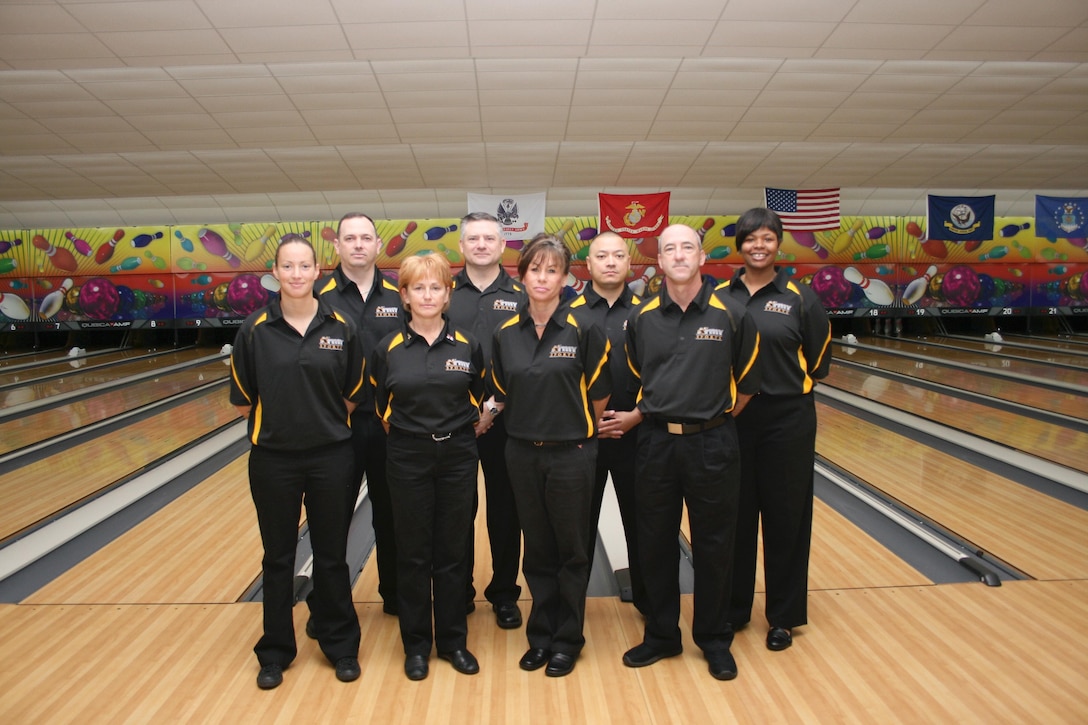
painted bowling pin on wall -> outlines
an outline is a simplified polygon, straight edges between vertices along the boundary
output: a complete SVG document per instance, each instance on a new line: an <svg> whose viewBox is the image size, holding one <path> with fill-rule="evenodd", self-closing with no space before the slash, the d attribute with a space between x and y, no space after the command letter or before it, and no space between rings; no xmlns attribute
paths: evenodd
<svg viewBox="0 0 1088 725"><path fill-rule="evenodd" d="M894 294L888 285L881 280L868 278L855 267L847 267L843 272L844 279L859 286L868 300L877 306L888 306L894 302Z"/></svg>

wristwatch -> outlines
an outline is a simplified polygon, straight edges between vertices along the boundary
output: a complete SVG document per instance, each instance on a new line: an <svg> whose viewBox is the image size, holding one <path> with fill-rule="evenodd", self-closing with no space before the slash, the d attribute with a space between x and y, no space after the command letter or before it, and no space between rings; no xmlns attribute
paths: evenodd
<svg viewBox="0 0 1088 725"><path fill-rule="evenodd" d="M486 403L485 406L486 409L490 414L493 418L496 417L501 412L499 408L492 403Z"/></svg>

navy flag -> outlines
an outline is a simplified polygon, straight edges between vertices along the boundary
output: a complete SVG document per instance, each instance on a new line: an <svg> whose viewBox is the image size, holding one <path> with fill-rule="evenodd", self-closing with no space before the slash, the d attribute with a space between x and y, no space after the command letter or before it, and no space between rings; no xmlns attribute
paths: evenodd
<svg viewBox="0 0 1088 725"><path fill-rule="evenodd" d="M1063 238L1083 239L1088 236L1088 198L1062 197L1053 197L1036 195L1036 227L1038 236L1052 240Z"/></svg>
<svg viewBox="0 0 1088 725"><path fill-rule="evenodd" d="M995 195L976 197L928 195L926 227L929 239L934 239L957 242L962 241L985 241L994 239Z"/></svg>

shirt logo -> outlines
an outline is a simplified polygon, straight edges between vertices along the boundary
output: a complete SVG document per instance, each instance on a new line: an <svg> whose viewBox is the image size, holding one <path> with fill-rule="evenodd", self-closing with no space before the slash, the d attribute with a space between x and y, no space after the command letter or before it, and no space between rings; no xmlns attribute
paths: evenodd
<svg viewBox="0 0 1088 725"><path fill-rule="evenodd" d="M375 318L394 318L398 317L399 308L390 306L379 306L375 308Z"/></svg>
<svg viewBox="0 0 1088 725"><path fill-rule="evenodd" d="M780 314L789 315L793 305L771 300L766 303L763 311Z"/></svg>
<svg viewBox="0 0 1088 725"><path fill-rule="evenodd" d="M455 359L447 359L445 366L445 370L451 372L471 373L471 363L467 361Z"/></svg>
<svg viewBox="0 0 1088 725"><path fill-rule="evenodd" d="M577 346L563 345L559 345L557 344L552 347L549 357L553 358L572 359L576 358L577 352Z"/></svg>
<svg viewBox="0 0 1088 725"><path fill-rule="evenodd" d="M698 329L695 335L695 340L716 341L723 341L724 328L713 328L704 326Z"/></svg>
<svg viewBox="0 0 1088 725"><path fill-rule="evenodd" d="M330 336L322 336L319 340L319 349L325 350L342 351L344 342L343 339L328 337Z"/></svg>
<svg viewBox="0 0 1088 725"><path fill-rule="evenodd" d="M509 312L517 312L517 301L513 300L495 299L493 303L493 310Z"/></svg>

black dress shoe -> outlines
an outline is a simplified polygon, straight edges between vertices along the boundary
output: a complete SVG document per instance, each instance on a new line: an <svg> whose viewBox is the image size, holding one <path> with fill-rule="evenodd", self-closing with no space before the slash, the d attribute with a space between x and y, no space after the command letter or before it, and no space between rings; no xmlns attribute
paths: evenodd
<svg viewBox="0 0 1088 725"><path fill-rule="evenodd" d="M734 658L730 652L728 650L720 652L712 652L704 654L709 666L708 668L711 675L718 680L731 680L737 678L737 667Z"/></svg>
<svg viewBox="0 0 1088 725"><path fill-rule="evenodd" d="M562 677L568 675L573 671L578 656L564 653L553 653L549 659L545 672L546 676L551 677Z"/></svg>
<svg viewBox="0 0 1088 725"><path fill-rule="evenodd" d="M776 651L780 651L789 648L792 644L792 635L789 629L778 627L773 627L768 633L766 640L766 645L769 650Z"/></svg>
<svg viewBox="0 0 1088 725"><path fill-rule="evenodd" d="M498 626L503 629L512 629L519 628L522 624L522 616L519 608L516 602L502 602L493 605Z"/></svg>
<svg viewBox="0 0 1088 725"><path fill-rule="evenodd" d="M316 626L312 617L307 620L305 627L305 632L308 637L315 640L318 638L317 635Z"/></svg>
<svg viewBox="0 0 1088 725"><path fill-rule="evenodd" d="M465 649L460 649L438 654L439 658L449 661L455 670L463 674L471 675L479 672L479 665L477 660L473 654Z"/></svg>
<svg viewBox="0 0 1088 725"><path fill-rule="evenodd" d="M416 681L421 680L426 678L428 674L428 668L427 657L423 655L410 655L406 656L404 668L406 676L411 680Z"/></svg>
<svg viewBox="0 0 1088 725"><path fill-rule="evenodd" d="M533 671L538 669L548 663L551 654L548 650L541 648L530 648L522 657L519 662L519 667L524 670L529 671Z"/></svg>
<svg viewBox="0 0 1088 725"><path fill-rule="evenodd" d="M276 688L283 682L283 668L278 664L269 664L261 668L257 677L257 685L260 689L267 690Z"/></svg>
<svg viewBox="0 0 1088 725"><path fill-rule="evenodd" d="M355 657L344 657L337 660L335 664L335 670L337 679L342 682L351 682L359 678L361 671L359 660Z"/></svg>
<svg viewBox="0 0 1088 725"><path fill-rule="evenodd" d="M676 656L682 654L682 646L678 646L674 649L666 650L662 651L643 643L627 651L622 658L624 665L636 668L651 665L662 659Z"/></svg>
<svg viewBox="0 0 1088 725"><path fill-rule="evenodd" d="M392 601L385 601L383 604L383 612L388 615L394 616L398 616L398 609L396 603Z"/></svg>
<svg viewBox="0 0 1088 725"><path fill-rule="evenodd" d="M474 612L476 608L475 600L468 600L466 604L466 615Z"/></svg>

